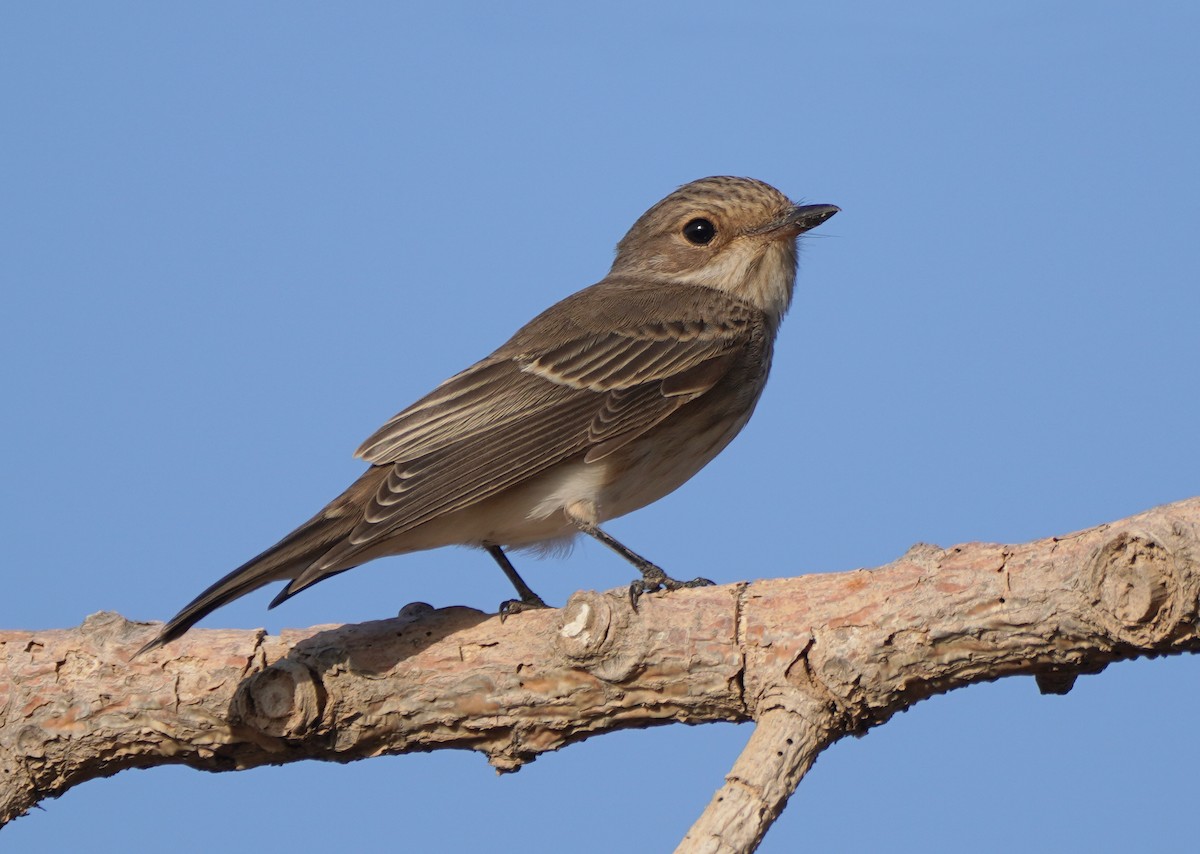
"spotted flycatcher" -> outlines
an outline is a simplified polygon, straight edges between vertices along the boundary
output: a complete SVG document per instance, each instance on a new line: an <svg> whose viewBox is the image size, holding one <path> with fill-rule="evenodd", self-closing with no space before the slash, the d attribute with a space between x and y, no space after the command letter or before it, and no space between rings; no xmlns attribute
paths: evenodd
<svg viewBox="0 0 1200 854"><path fill-rule="evenodd" d="M619 553L640 570L630 594L710 583L702 579L681 583L604 532L598 525L650 504L683 484L723 449L748 421L767 379L775 335L794 291L798 236L839 212L835 205L797 205L771 186L748 178L710 177L683 186L646 211L620 242L612 268L604 279L554 305L522 328L503 346L396 415L363 443L356 455L372 465L342 495L281 541L212 585L181 611L139 653L161 646L225 603L275 581L288 580L271 607L319 581L373 559L454 544L476 546L489 552L512 582L520 598L503 604L502 613L545 605L514 570L503 549L543 546L587 533Z"/></svg>

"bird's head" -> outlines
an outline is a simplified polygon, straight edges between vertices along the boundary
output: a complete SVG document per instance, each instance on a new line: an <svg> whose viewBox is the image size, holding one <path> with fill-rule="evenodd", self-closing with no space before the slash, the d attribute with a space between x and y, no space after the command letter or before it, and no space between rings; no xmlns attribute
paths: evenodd
<svg viewBox="0 0 1200 854"><path fill-rule="evenodd" d="M729 293L760 308L777 323L790 303L796 272L796 238L840 211L834 205L796 205L771 185L752 179L720 176L701 179L682 186L644 213L620 242L610 275L649 278L709 287Z"/></svg>

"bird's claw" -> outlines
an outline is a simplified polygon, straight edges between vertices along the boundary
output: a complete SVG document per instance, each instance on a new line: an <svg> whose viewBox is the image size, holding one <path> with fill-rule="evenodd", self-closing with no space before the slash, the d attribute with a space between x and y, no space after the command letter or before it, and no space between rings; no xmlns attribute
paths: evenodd
<svg viewBox="0 0 1200 854"><path fill-rule="evenodd" d="M550 607L535 593L532 597L521 599L512 599L506 600L500 604L498 610L499 617L502 624L510 616L514 614L533 610L546 609Z"/></svg>
<svg viewBox="0 0 1200 854"><path fill-rule="evenodd" d="M682 581L669 577L661 568L652 565L642 569L643 577L632 582L629 589L631 607L636 611L641 595L661 590L672 591L680 589L712 586L716 583L706 578L698 577L689 581Z"/></svg>

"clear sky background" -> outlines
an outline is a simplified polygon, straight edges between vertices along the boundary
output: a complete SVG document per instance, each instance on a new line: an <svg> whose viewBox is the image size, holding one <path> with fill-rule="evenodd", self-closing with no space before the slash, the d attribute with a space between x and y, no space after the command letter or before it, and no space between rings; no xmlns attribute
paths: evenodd
<svg viewBox="0 0 1200 854"><path fill-rule="evenodd" d="M644 209L683 182L715 173L755 176L798 198L844 209L803 246L798 292L777 349L773 376L752 423L722 456L676 494L611 526L612 533L680 576L730 581L881 565L916 542L1020 541L1090 526L1200 493L1197 321L1200 316L1200 5L1189 3L613 3L595 5L203 4L6 4L0 15L0 359L0 515L5 553L0 626L65 628L102 609L142 620L166 619L203 587L307 518L362 471L350 452L392 413L491 350L548 304L604 276L616 242ZM1200 660L1119 663L1060 698L1039 696L1032 678L1009 679L936 698L822 755L760 850L946 852L1166 850L1194 845ZM5 852L279 850L662 851L674 846L720 784L751 727L684 725L598 737L499 778L478 754L457 752L213 774L167 767L85 784L0 832ZM324 584L267 613L267 590L220 610L202 625L267 629L382 618L411 601L491 609L511 592L487 555L453 548L378 562ZM623 586L630 568L596 543L580 543L570 558L518 562L535 590L560 605L575 589Z"/></svg>

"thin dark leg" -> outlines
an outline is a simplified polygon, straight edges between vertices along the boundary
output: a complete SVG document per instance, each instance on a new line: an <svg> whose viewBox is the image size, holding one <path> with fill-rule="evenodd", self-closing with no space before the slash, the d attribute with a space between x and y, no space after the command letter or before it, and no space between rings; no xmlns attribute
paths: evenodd
<svg viewBox="0 0 1200 854"><path fill-rule="evenodd" d="M509 615L521 611L548 607L544 601L526 584L501 548L496 545L486 545L486 550L496 561L518 594L520 598L516 600L507 600L500 605L499 612L502 620Z"/></svg>
<svg viewBox="0 0 1200 854"><path fill-rule="evenodd" d="M633 551L596 526L576 521L575 525L581 531L593 537L616 552L636 567L643 577L632 582L630 586L630 598L632 606L636 608L641 594L661 590L672 590L714 585L713 581L703 578L698 578L685 582L671 578L657 565Z"/></svg>

